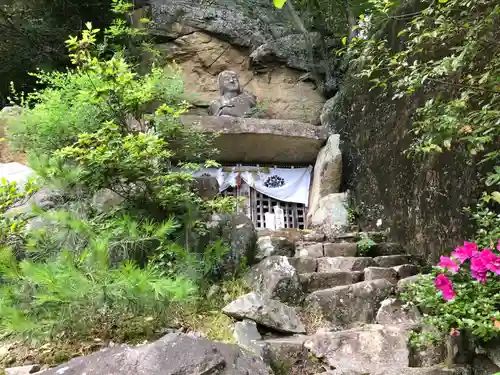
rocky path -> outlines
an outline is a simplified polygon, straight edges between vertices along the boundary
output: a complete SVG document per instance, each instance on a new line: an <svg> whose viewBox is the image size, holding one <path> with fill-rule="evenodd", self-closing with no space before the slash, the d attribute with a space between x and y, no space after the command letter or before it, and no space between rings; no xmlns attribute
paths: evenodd
<svg viewBox="0 0 500 375"><path fill-rule="evenodd" d="M334 375L424 375L469 374L468 369L460 367L449 369L443 366L445 351L442 346L417 350L409 346L409 336L412 330L419 329L420 313L415 307L406 306L396 295L407 283L415 280L423 264L419 259L406 255L401 247L396 244L381 242L361 256L355 242L357 234L346 234L329 241L317 233L292 236L286 233L262 234L258 242L260 262L249 271L248 280L254 291L237 299L224 308L224 312L239 321L235 324L235 338L240 345L254 352L272 365L275 374Z"/></svg>

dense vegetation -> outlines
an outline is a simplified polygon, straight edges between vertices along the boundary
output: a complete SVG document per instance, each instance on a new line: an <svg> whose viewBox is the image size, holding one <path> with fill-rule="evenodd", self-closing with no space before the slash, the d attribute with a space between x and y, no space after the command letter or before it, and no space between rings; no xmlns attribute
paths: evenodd
<svg viewBox="0 0 500 375"><path fill-rule="evenodd" d="M345 37L346 55L350 62L350 73L372 84L372 88L386 101L397 101L403 98L412 99L418 95L427 99L413 114L413 126L410 130L414 142L407 151L407 157L428 157L446 151L468 150L470 163L481 163L485 172L480 176L483 192L476 207L467 208L476 223L477 232L474 243L468 242L456 248L450 257L442 257L433 274L425 277L404 295L407 300L418 305L426 314L426 320L443 334L457 335L465 332L480 340L488 340L499 337L500 329L498 310L498 265L500 261L500 148L500 54L500 4L492 0L446 0L419 2L408 1L399 3L373 0L368 12L361 17L350 38Z"/></svg>
<svg viewBox="0 0 500 375"><path fill-rule="evenodd" d="M68 35L76 33L83 28L85 22L90 21L97 27L106 27L112 21L111 0L90 0L84 1L70 0L0 0L0 106L7 103L10 82L15 81L18 87L23 90L30 90L35 86L35 80L27 74L40 67L48 70L65 68L69 63L64 44Z"/></svg>
<svg viewBox="0 0 500 375"><path fill-rule="evenodd" d="M45 88L27 94L19 93L13 88L10 99L22 107L21 114L9 119L9 140L12 146L27 152L38 177L21 187L4 181L0 189L0 337L11 339L53 341L61 345L89 340L139 340L156 336L169 327L186 327L203 331L210 337L229 340L227 319L219 313L222 296L201 299L202 292L223 276L227 279L226 292L230 295L232 288L242 294L241 286L232 280L245 260L219 272L230 253L228 245L205 226L212 212L232 212L235 201L223 198L201 199L191 172L201 165L217 165L208 158L213 152L210 138L185 128L178 119L189 105L182 100L183 84L176 67L158 68L153 60L147 74L140 75L130 47L139 48L146 38L145 31L131 30L123 19L132 8L127 1L113 0L113 10L119 17L101 32L88 22L79 36L72 36L66 42L73 67L65 72L38 71L35 76ZM46 190L53 209L46 211L26 204L42 188Z"/></svg>

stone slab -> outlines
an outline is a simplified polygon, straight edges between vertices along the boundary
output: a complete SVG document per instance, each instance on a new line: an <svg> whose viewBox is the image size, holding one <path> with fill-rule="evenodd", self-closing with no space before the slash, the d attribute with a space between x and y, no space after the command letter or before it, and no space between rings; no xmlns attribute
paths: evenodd
<svg viewBox="0 0 500 375"><path fill-rule="evenodd" d="M187 126L192 126L206 133L219 133L214 145L220 152L215 158L218 162L227 163L268 163L302 165L311 165L315 163L318 153L327 140L327 132L326 128L292 120L284 120L226 117L202 116L183 116L180 121Z"/></svg>

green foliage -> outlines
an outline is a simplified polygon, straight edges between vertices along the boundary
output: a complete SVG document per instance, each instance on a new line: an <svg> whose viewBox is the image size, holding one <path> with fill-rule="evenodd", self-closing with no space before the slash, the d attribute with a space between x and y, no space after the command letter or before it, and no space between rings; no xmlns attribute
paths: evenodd
<svg viewBox="0 0 500 375"><path fill-rule="evenodd" d="M462 149L468 150L471 162L478 161L483 164L485 172L480 176L487 194L484 198L497 212L500 201L500 152L497 146L500 135L500 92L498 82L500 74L500 58L497 52L500 43L500 32L497 25L500 20L500 5L495 0L481 0L472 2L465 0L452 0L424 3L415 11L405 14L403 8L385 1L377 0L372 10L372 17L384 15L399 28L394 36L388 32L375 32L375 25L365 31L365 38L359 37L349 45L349 52L356 57L356 64L362 67L358 75L371 82L374 88L396 100L416 95L426 99L423 105L416 110L413 126L414 142L408 151L409 155L440 153L449 150L456 151Z"/></svg>
<svg viewBox="0 0 500 375"><path fill-rule="evenodd" d="M154 322L163 317L170 301L184 300L195 291L195 286L188 280L180 278L170 279L163 277L161 272L150 266L140 269L131 262L122 262L118 268L109 268L109 255L107 247L92 243L89 248L80 254L63 251L57 259L46 262L21 261L14 269L15 259L7 249L2 250L0 268L3 272L4 284L0 290L0 313L2 317L0 325L0 334L36 338L58 337L66 339L70 336L88 337L94 330L101 336L111 335L110 331L122 328L135 320L147 318Z"/></svg>
<svg viewBox="0 0 500 375"><path fill-rule="evenodd" d="M484 194L482 199L478 203L475 208L468 208L466 211L470 213L475 225L476 230L475 241L478 245L484 248L494 248L495 241L500 237L500 213L492 208L489 204L488 194Z"/></svg>
<svg viewBox="0 0 500 375"><path fill-rule="evenodd" d="M365 256L369 253L370 249L377 245L375 241L374 241L369 237L365 234L363 234L361 239L358 241L356 243L359 256Z"/></svg>
<svg viewBox="0 0 500 375"><path fill-rule="evenodd" d="M0 245L7 245L12 247L18 249L24 244L25 240L24 229L26 225L27 219L26 215L19 214L15 215L8 215L6 214L9 209L14 209L18 206L25 204L34 193L40 189L35 179L30 179L24 185L22 190L19 189L16 182L8 182L7 180L3 179L0 184Z"/></svg>
<svg viewBox="0 0 500 375"><path fill-rule="evenodd" d="M111 338L121 340L153 336L157 329L174 325L181 311L192 317L193 305L198 306L197 289L211 278L229 249L222 240L216 240L200 250L197 239L207 233L206 218L213 211L232 210L235 202L227 197L204 201L198 194L191 171L203 163L210 167L218 164L206 158L213 153L210 138L184 127L178 119L188 106L180 98L184 87L177 68L160 68L153 65L148 73L138 74L133 63L134 43L148 38L143 31L132 31L126 23L118 19L104 33L103 44L99 44L100 32L88 23L79 37L70 37L67 42L74 69L56 73L39 72L35 75L46 88L26 96L12 92L23 107L22 114L9 125L11 143L31 154L30 161L43 183L60 188L65 202L47 213L35 208L28 217L36 219L36 225L15 227L6 222L7 236L21 235L21 252L14 251L5 237L0 244L0 334L16 338L66 341L91 338ZM31 183L20 193L13 184L0 189L0 209L6 210L36 191ZM104 211L92 203L97 193L112 193L121 202ZM130 9L130 2L113 0L113 11L121 15ZM227 320L220 319L220 312L217 320L228 326Z"/></svg>
<svg viewBox="0 0 500 375"><path fill-rule="evenodd" d="M417 349L423 349L436 344L439 342L439 337L435 333L431 332L417 332L413 331L410 333L409 342L410 346Z"/></svg>
<svg viewBox="0 0 500 375"><path fill-rule="evenodd" d="M70 62L65 52L64 41L69 34L77 32L81 27L83 22L90 20L99 27L106 27L111 21L110 0L3 0L0 4L0 106L8 103L9 86L11 81L15 81L17 86L24 91L30 91L37 86L34 79L26 74L38 67L48 70L65 68Z"/></svg>
<svg viewBox="0 0 500 375"><path fill-rule="evenodd" d="M484 283L474 280L468 275L464 273L457 274L453 279L454 289L457 295L452 301L444 301L442 296L437 290L434 284L435 275L440 272L436 270L434 274L422 276L419 281L408 285L406 292L402 294L402 298L417 305L424 313L424 320L430 325L437 328L440 333L449 334L452 329L464 329L471 332L473 336L486 341L498 336L499 330L497 323L500 319L497 307L500 301L500 282L497 278L493 278Z"/></svg>

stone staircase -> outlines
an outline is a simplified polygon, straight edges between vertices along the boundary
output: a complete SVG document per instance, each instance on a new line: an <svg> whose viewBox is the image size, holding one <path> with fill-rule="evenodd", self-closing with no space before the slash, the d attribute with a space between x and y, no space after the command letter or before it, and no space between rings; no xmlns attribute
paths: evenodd
<svg viewBox="0 0 500 375"><path fill-rule="evenodd" d="M411 331L420 327L421 314L416 307L406 305L397 298L397 293L408 283L414 281L424 265L421 259L405 254L400 245L386 242L381 234L373 233L368 236L378 236L378 243L361 254L356 243L360 233L348 233L329 239L318 233L285 232L261 233L258 242L258 255L259 263L250 269L247 280L254 292L241 297L227 306L223 312L239 320L235 326L235 337L239 344L257 353L270 363L277 374L328 375L368 375L399 374L424 375L469 374L465 368L457 367L450 369L442 366L445 350L441 347L419 350L410 347L409 338ZM423 364L427 367L413 367ZM287 330L286 326L295 327Z"/></svg>

